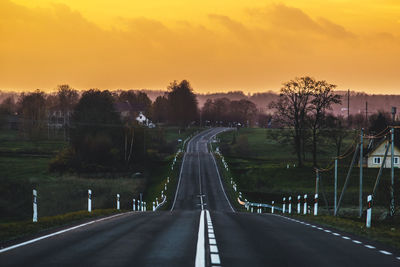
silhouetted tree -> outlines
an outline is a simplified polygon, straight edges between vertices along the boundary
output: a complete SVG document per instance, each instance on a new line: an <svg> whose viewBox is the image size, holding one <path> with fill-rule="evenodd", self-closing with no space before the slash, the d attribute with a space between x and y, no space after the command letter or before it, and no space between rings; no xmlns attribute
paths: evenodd
<svg viewBox="0 0 400 267"><path fill-rule="evenodd" d="M333 89L336 88L336 85L330 84L325 81L317 81L311 78L310 82L312 89L312 95L310 103L310 114L308 117L310 122L310 126L312 133L312 151L313 163L314 167L317 167L317 145L319 133L320 128L324 125L324 120L326 115L326 111L331 109L332 104L341 104L341 96L333 92Z"/></svg>
<svg viewBox="0 0 400 267"><path fill-rule="evenodd" d="M84 92L80 100L76 106L72 118L73 127L71 133L71 144L75 154L74 158L78 165L78 168L89 171L107 170L118 163L123 157L121 152L123 147L123 142L124 138L123 127L119 116L114 107L114 102L112 94L108 91L100 91L92 88L91 90Z"/></svg>
<svg viewBox="0 0 400 267"><path fill-rule="evenodd" d="M38 89L36 91L28 94L22 93L20 97L18 105L20 110L19 111L23 119L22 124L24 130L28 133L29 137L34 138L39 138L41 133L44 129L46 125L46 94Z"/></svg>
<svg viewBox="0 0 400 267"><path fill-rule="evenodd" d="M194 94L189 82L186 80L182 80L179 84L175 81L171 83L168 87L169 93L168 91L169 112L168 114L171 122L178 124L183 127L185 127L198 118L198 111L196 95Z"/></svg>
<svg viewBox="0 0 400 267"><path fill-rule="evenodd" d="M370 125L369 132L372 134L378 134L387 128L391 121L390 116L390 114L383 111L378 111L378 113L373 114L369 117L369 121Z"/></svg>
<svg viewBox="0 0 400 267"><path fill-rule="evenodd" d="M167 98L163 96L158 96L154 102L152 106L152 119L154 122L163 123L167 121L168 117L168 109L169 107Z"/></svg>
<svg viewBox="0 0 400 267"><path fill-rule="evenodd" d="M297 155L299 168L303 166L303 161L302 156L304 149L304 133L306 129L306 118L307 114L310 110L309 106L314 87L314 79L307 77L300 77L285 83L281 89L281 91L278 100L271 102L270 107L276 110L275 119L280 123L288 127L293 128L294 134L294 147Z"/></svg>
<svg viewBox="0 0 400 267"><path fill-rule="evenodd" d="M325 121L325 125L324 136L330 140L332 141L336 148L336 156L339 156L341 154L341 150L344 138L350 134L346 126L346 121L344 117L342 116L335 117L335 116L331 114L326 116Z"/></svg>

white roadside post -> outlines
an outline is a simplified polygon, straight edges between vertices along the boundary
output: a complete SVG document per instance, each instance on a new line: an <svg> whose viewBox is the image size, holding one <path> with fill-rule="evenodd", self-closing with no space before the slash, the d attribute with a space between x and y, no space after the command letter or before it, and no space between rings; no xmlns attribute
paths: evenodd
<svg viewBox="0 0 400 267"><path fill-rule="evenodd" d="M136 210L136 206L135 199L133 199L133 204L132 208L133 206L133 211L135 211Z"/></svg>
<svg viewBox="0 0 400 267"><path fill-rule="evenodd" d="M165 184L164 187L164 191L167 191L167 184Z"/></svg>
<svg viewBox="0 0 400 267"><path fill-rule="evenodd" d="M291 214L292 206L291 199L292 199L290 195L289 198L289 214Z"/></svg>
<svg viewBox="0 0 400 267"><path fill-rule="evenodd" d="M299 194L297 199L298 199L297 209L297 213L300 214L301 212L301 197Z"/></svg>
<svg viewBox="0 0 400 267"><path fill-rule="evenodd" d="M284 196L283 201L283 206L282 213L284 214L285 213L286 205L285 200L286 202L286 198Z"/></svg>
<svg viewBox="0 0 400 267"><path fill-rule="evenodd" d="M272 201L272 205L271 212L273 215L274 211L274 201Z"/></svg>
<svg viewBox="0 0 400 267"><path fill-rule="evenodd" d="M155 211L156 207L155 206L155 202L153 200L153 211Z"/></svg>
<svg viewBox="0 0 400 267"><path fill-rule="evenodd" d="M137 204L137 211L141 211L141 208L140 199L138 199Z"/></svg>
<svg viewBox="0 0 400 267"><path fill-rule="evenodd" d="M92 210L92 192L89 188L88 193L88 212L91 212Z"/></svg>
<svg viewBox="0 0 400 267"><path fill-rule="evenodd" d="M259 205L259 212L261 215L262 212L262 208L260 203Z"/></svg>
<svg viewBox="0 0 400 267"><path fill-rule="evenodd" d="M314 209L314 216L317 216L318 212L318 194L315 194L315 198Z"/></svg>
<svg viewBox="0 0 400 267"><path fill-rule="evenodd" d="M253 213L253 206L251 204L251 213Z"/></svg>
<svg viewBox="0 0 400 267"><path fill-rule="evenodd" d="M169 183L169 177L167 177L167 183Z"/></svg>
<svg viewBox="0 0 400 267"><path fill-rule="evenodd" d="M146 202L143 202L143 211L146 211Z"/></svg>
<svg viewBox="0 0 400 267"><path fill-rule="evenodd" d="M307 194L305 194L304 197L304 213L302 214L306 215L307 213Z"/></svg>
<svg viewBox="0 0 400 267"><path fill-rule="evenodd" d="M156 198L156 205L158 206L159 205L158 198Z"/></svg>
<svg viewBox="0 0 400 267"><path fill-rule="evenodd" d="M117 210L120 210L120 196L121 195L117 194Z"/></svg>
<svg viewBox="0 0 400 267"><path fill-rule="evenodd" d="M366 223L366 227L369 228L371 227L371 219L372 209L371 211L372 207L372 197L373 196L369 195L367 197L367 212Z"/></svg>
<svg viewBox="0 0 400 267"><path fill-rule="evenodd" d="M38 218L37 207L37 192L34 188L33 191L33 222L37 222Z"/></svg>

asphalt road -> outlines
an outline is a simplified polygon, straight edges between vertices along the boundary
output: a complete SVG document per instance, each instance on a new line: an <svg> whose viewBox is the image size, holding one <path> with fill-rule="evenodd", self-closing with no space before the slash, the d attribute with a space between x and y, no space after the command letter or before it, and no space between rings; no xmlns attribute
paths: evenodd
<svg viewBox="0 0 400 267"><path fill-rule="evenodd" d="M144 212L132 212L97 222L63 233L0 253L0 266L175 266L292 266L400 266L400 258L367 241L341 233L296 221L278 215L235 212L227 198L213 157L207 145L212 136L225 129L219 128L205 131L192 138L187 145L187 150L184 156L177 192L170 211Z"/></svg>

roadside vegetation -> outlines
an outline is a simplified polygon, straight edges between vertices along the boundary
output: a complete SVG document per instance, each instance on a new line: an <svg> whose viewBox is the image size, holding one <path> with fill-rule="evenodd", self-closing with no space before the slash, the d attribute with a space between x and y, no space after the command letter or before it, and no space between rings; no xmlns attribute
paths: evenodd
<svg viewBox="0 0 400 267"><path fill-rule="evenodd" d="M232 200L238 208L237 199L238 193L233 190L230 184L230 177L237 185L239 190L243 195L243 199L247 199L252 202L271 204L275 200L275 206L282 207L282 198L292 196L293 208L296 212L297 195L301 195L302 201L304 194L308 194L308 203L312 204L315 191L316 175L312 162L312 153L306 153L303 167L296 166L297 158L289 138L286 143L279 139L287 134L284 129L246 128L241 128L237 130L222 133L217 137L219 142L213 145L220 149L229 167L228 171L224 169L219 159L219 165ZM359 169L356 165L351 174L349 184L343 199L338 218L333 216L334 186L334 170L330 169L320 173L319 196L319 216L305 215L295 215L305 220L314 221L319 224L333 227L343 231L361 235L400 248L399 228L400 224L400 211L397 207L395 218L389 219L389 207L390 169L384 169L382 179L378 189L372 212L372 229L365 229L365 218L366 200L364 204L364 212L362 218L358 218L359 176ZM318 153L320 165L328 166L336 155L335 146L329 142L320 142ZM363 198L371 194L378 171L378 169L364 169ZM339 161L338 168L338 200L340 195L351 160L351 155ZM354 139L354 131L349 131L343 142L344 149L351 147ZM397 197L395 206L399 207L400 202ZM397 182L395 190L400 190Z"/></svg>

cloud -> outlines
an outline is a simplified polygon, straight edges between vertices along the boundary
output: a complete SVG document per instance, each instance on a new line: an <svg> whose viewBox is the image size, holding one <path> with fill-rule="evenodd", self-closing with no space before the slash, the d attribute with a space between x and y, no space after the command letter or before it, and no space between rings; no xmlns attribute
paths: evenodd
<svg viewBox="0 0 400 267"><path fill-rule="evenodd" d="M105 29L87 19L79 12L65 5L56 4L46 8L28 8L6 0L0 0L0 89L51 89L62 83L68 83L80 89L95 87L107 89L122 88L164 88L173 79L189 79L196 90L210 91L215 88L231 90L246 90L279 89L281 82L306 73L335 83L352 85L354 80L363 85L377 87L376 77L382 77L387 82L400 82L396 70L400 48L398 35L388 31L366 34L354 33L329 18L313 18L300 9L280 4L250 11L251 17L225 14L209 14L204 21L172 21L142 17L117 19L118 26Z"/></svg>
<svg viewBox="0 0 400 267"><path fill-rule="evenodd" d="M356 37L356 35L347 30L342 26L331 21L325 18L320 18L316 20L312 18L299 8L291 7L281 4L274 4L276 5L271 5L265 8L252 9L248 10L249 14L259 18L273 26L275 30L295 32L306 34L307 33L312 34L323 35L338 39L352 38Z"/></svg>

